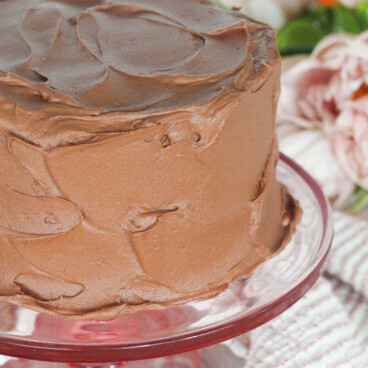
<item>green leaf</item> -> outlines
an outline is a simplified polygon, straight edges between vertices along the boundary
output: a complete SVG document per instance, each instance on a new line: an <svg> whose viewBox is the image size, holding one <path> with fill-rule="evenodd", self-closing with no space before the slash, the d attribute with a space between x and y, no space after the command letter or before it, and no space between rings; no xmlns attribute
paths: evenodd
<svg viewBox="0 0 368 368"><path fill-rule="evenodd" d="M367 30L368 28L368 0L362 0L357 6L357 13L361 20L363 24L364 29Z"/></svg>
<svg viewBox="0 0 368 368"><path fill-rule="evenodd" d="M278 46L280 53L284 56L299 53L310 53L318 42L329 33L324 28L321 22L315 20L309 15L308 15L291 22L281 29L278 35Z"/></svg>
<svg viewBox="0 0 368 368"><path fill-rule="evenodd" d="M368 193L366 190L365 192L352 208L351 208L349 212L352 214L358 213L359 212L365 208L368 204Z"/></svg>
<svg viewBox="0 0 368 368"><path fill-rule="evenodd" d="M347 202L345 207L348 211L349 213L354 214L358 213L366 207L368 206L368 191L360 187L358 187L352 196Z"/></svg>
<svg viewBox="0 0 368 368"><path fill-rule="evenodd" d="M318 6L313 10L309 12L309 15L313 22L326 30L330 28L332 17L332 12L331 8L322 6Z"/></svg>
<svg viewBox="0 0 368 368"><path fill-rule="evenodd" d="M341 5L332 8L332 26L331 31L334 33L345 33L358 34L364 31L364 27L356 11Z"/></svg>
<svg viewBox="0 0 368 368"><path fill-rule="evenodd" d="M368 28L368 0L363 0L359 5L357 10L348 8L342 5L339 5L332 8L321 6L307 12L300 17L289 23L280 30L278 38L278 45L280 52L283 56L299 53L308 53L312 52L317 43L326 36L331 33L346 33L359 34Z"/></svg>
<svg viewBox="0 0 368 368"><path fill-rule="evenodd" d="M319 6L314 9L308 11L303 15L288 24L280 30L278 39L280 52L284 56L299 53L308 53L312 52L316 44L330 32L332 17L332 9L325 7Z"/></svg>

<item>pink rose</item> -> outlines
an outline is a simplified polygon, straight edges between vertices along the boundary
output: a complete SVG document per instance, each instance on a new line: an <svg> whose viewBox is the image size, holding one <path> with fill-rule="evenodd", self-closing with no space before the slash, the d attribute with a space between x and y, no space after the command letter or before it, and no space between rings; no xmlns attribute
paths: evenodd
<svg viewBox="0 0 368 368"><path fill-rule="evenodd" d="M330 115L334 110L324 98L327 94L329 85L334 72L313 58L308 59L299 63L282 76L281 82L282 88L280 99L278 114L278 120L282 122L288 122L293 123L305 128L321 127L323 122L330 119Z"/></svg>
<svg viewBox="0 0 368 368"><path fill-rule="evenodd" d="M282 78L282 90L278 115L278 122L296 125L301 129L313 130L317 128L328 142L332 156L328 154L329 160L335 159L338 165L333 165L333 169L327 171L332 177L322 179L335 189L328 191L331 196L338 186L344 192L344 188L348 188L347 182L342 185L344 179L368 189L368 31L359 36L345 35L332 35L321 41L311 56L297 62L284 72ZM327 155L327 147L324 143L324 153L321 147L321 155ZM337 176L337 168L343 171L343 175ZM331 180L335 180L335 186L331 184Z"/></svg>
<svg viewBox="0 0 368 368"><path fill-rule="evenodd" d="M320 127L326 122L331 123L336 119L341 111L341 105L353 98L368 86L368 31L358 37L350 35L332 35L321 41L310 58L305 59L288 70L282 77L282 90L279 108L279 120L283 122L288 121L304 127Z"/></svg>
<svg viewBox="0 0 368 368"><path fill-rule="evenodd" d="M334 208L341 208L344 204L354 192L355 186L353 182L344 171L335 156L331 143L326 135L322 130L312 129L302 129L294 124L278 124L277 130L279 141L280 149L283 153L292 158L307 171L311 174L321 187L325 194L334 204Z"/></svg>
<svg viewBox="0 0 368 368"><path fill-rule="evenodd" d="M368 190L368 95L355 101L347 102L339 115L334 124L330 129L331 131L330 137L334 151L345 171L354 182Z"/></svg>

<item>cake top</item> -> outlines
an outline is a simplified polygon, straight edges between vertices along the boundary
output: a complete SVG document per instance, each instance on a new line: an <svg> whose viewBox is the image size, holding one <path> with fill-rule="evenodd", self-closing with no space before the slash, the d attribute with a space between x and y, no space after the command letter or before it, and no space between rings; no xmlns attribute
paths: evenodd
<svg viewBox="0 0 368 368"><path fill-rule="evenodd" d="M274 31L267 26L250 20L238 11L223 11L207 0L81 0L2 0L0 4L0 102L3 106L10 103L8 110L14 110L14 103L18 109L18 116L22 115L22 121L4 110L0 114L1 126L28 141L46 147L78 142L89 139L91 135L114 131L124 132L147 125L141 119L144 115L186 107L202 105L218 97L249 88L258 89L267 75L267 71L277 58ZM104 116L104 124L99 123L100 116ZM120 124L116 123L118 111ZM136 114L142 115L137 121Z"/></svg>

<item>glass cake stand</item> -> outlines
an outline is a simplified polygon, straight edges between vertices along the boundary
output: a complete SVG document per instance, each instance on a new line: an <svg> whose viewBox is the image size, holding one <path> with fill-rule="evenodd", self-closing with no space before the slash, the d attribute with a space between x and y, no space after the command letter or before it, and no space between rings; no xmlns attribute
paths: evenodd
<svg viewBox="0 0 368 368"><path fill-rule="evenodd" d="M278 255L262 264L248 277L244 277L232 283L230 287L216 298L163 309L141 311L134 314L125 314L115 319L106 321L94 320L77 320L65 319L43 314L5 303L0 303L0 355L0 367L5 368L117 367L136 368L174 367L187 368L200 367L199 357L193 351L228 340L258 327L279 315L291 306L311 288L321 274L321 269L330 249L333 231L330 207L326 199L317 185L309 175L289 158L282 155L278 167L278 178L300 202L304 214L291 243Z"/></svg>

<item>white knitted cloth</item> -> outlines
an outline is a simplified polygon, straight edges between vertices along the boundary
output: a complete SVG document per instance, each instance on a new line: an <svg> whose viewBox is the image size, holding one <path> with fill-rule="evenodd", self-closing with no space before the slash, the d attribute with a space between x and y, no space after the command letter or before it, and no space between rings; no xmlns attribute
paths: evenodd
<svg viewBox="0 0 368 368"><path fill-rule="evenodd" d="M334 212L335 228L335 236L330 256L327 262L324 274L312 289L296 304L274 320L247 334L217 346L199 351L203 368L331 368L368 368L368 211L362 214L353 216L339 212Z"/></svg>

